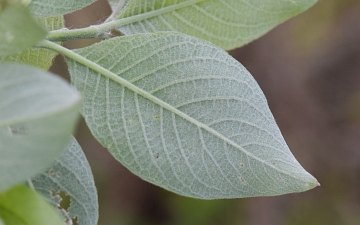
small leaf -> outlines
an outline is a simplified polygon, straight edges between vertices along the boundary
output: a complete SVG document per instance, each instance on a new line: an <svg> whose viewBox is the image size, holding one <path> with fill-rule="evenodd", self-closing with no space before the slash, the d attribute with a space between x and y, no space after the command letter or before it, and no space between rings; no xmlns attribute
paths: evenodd
<svg viewBox="0 0 360 225"><path fill-rule="evenodd" d="M282 22L304 11L314 4L317 0L291 0L287 1L281 0L259 0L255 1L247 0L243 1L237 0L170 0L132 0L127 6L118 16L117 19L138 16L138 21L118 29L126 35L138 33L142 33L164 31L177 31L210 41L216 45L226 50L232 49L243 45L261 36Z"/></svg>
<svg viewBox="0 0 360 225"><path fill-rule="evenodd" d="M0 64L0 172L0 191L4 190L15 184L25 181L25 180L50 166L54 159L60 156L64 150L74 129L78 116L78 111L80 107L80 95L75 91L65 82L61 79L47 72L29 66L6 63L7 64Z"/></svg>
<svg viewBox="0 0 360 225"><path fill-rule="evenodd" d="M11 62L15 62L22 63L38 67L48 71L53 62L53 60L58 53L51 50L46 49L42 48L28 48L17 54L0 57L0 61ZM35 18L39 24L41 24L49 30L53 30L60 29L64 27L64 21L63 16L59 16L55 17L41 18L42 17Z"/></svg>
<svg viewBox="0 0 360 225"><path fill-rule="evenodd" d="M7 225L66 225L62 221L59 216L47 202L40 196L35 192L25 186L18 186L11 189L4 193L0 193L0 225L2 220Z"/></svg>
<svg viewBox="0 0 360 225"><path fill-rule="evenodd" d="M108 0L110 6L113 11L121 9L122 9L132 0ZM119 10L118 12L120 12Z"/></svg>
<svg viewBox="0 0 360 225"><path fill-rule="evenodd" d="M70 207L67 209L62 209L61 212L67 221L74 220L76 217L77 224L82 225L96 225L98 220L98 207L97 194L92 173L90 167L82 150L75 138L71 138L71 142L67 149L60 158L56 159L55 163L43 173L32 179L32 182L35 189L57 209L60 204L59 194L63 193L70 198Z"/></svg>
<svg viewBox="0 0 360 225"><path fill-rule="evenodd" d="M130 1L131 0L108 0L110 6L112 10L112 15L117 16Z"/></svg>
<svg viewBox="0 0 360 225"><path fill-rule="evenodd" d="M203 199L232 198L278 195L293 192L305 191L318 185L316 179L304 170L291 153L284 140L269 109L264 95L254 79L245 68L225 52L212 44L186 35L175 33L155 33L134 35L110 39L76 51L80 55L99 65L92 70L74 61L67 59L73 85L84 94L85 100L82 112L93 134L103 146L107 147L113 156L130 170L145 180L182 195Z"/></svg>
<svg viewBox="0 0 360 225"><path fill-rule="evenodd" d="M29 5L29 9L34 15L43 17L56 16L67 14L80 9L95 2L97 0L75 0L77 1L69 0L60 0L62 1L54 0L32 0L30 4Z"/></svg>
<svg viewBox="0 0 360 225"><path fill-rule="evenodd" d="M9 55L17 53L21 51L34 45L45 37L47 33L45 29L40 26L26 9L22 5L10 4L0 13L0 56Z"/></svg>

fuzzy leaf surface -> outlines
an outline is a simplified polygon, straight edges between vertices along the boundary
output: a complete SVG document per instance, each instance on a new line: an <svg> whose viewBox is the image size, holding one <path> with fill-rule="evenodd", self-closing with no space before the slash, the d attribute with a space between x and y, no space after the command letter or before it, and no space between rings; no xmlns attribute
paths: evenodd
<svg viewBox="0 0 360 225"><path fill-rule="evenodd" d="M75 52L108 70L100 73L72 60L67 59L73 85L86 97L82 113L94 136L112 153L114 157L134 173L143 179L179 194L202 199L233 198L276 195L307 190L316 186L317 181L301 167L289 150L276 124L261 90L254 79L245 68L223 50L207 42L180 33L158 33L133 35L110 39Z"/></svg>
<svg viewBox="0 0 360 225"><path fill-rule="evenodd" d="M61 155L67 145L76 123L81 100L80 95L74 90L64 81L58 77L42 70L28 66L9 63L0 64L0 177L0 191L4 190L17 183L22 182L49 167L54 160Z"/></svg>
<svg viewBox="0 0 360 225"><path fill-rule="evenodd" d="M0 194L0 225L2 220L6 225L46 225L50 224L55 225L65 225L65 224L53 208L40 196L34 191L25 186L16 186L5 192Z"/></svg>
<svg viewBox="0 0 360 225"><path fill-rule="evenodd" d="M271 1L265 0L168 0L131 0L127 6L118 16L117 19L138 16L140 21L118 28L121 32L127 35L131 34L164 31L175 31L191 35L209 41L225 50L229 50L243 45L261 36L279 24L292 17L304 11L314 4L317 0L273 0Z"/></svg>
<svg viewBox="0 0 360 225"><path fill-rule="evenodd" d="M95 2L95 0L60 0L62 1L54 0L32 0L28 7L33 14L37 16L46 17L53 16L57 16L70 13L80 9Z"/></svg>
<svg viewBox="0 0 360 225"><path fill-rule="evenodd" d="M32 179L32 182L35 189L56 208L60 205L61 199L59 195L62 192L70 198L70 205L68 209L62 209L60 213L67 222L76 218L77 224L82 225L96 225L98 220L98 205L97 192L95 187L94 180L89 164L80 146L72 136L70 144L60 158L56 159L55 163L43 173Z"/></svg>

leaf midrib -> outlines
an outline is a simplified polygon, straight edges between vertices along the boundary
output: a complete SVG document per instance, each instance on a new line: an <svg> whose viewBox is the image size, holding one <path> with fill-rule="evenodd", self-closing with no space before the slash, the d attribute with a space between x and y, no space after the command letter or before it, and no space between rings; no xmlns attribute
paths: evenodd
<svg viewBox="0 0 360 225"><path fill-rule="evenodd" d="M279 172L289 176L297 180L301 180L306 183L307 182L284 171L265 161L251 153L246 150L233 141L229 139L220 133L195 119L184 113L167 103L156 97L152 95L148 92L142 89L131 83L125 79L119 76L107 69L97 64L92 61L73 51L65 48L55 43L45 40L37 45L42 47L49 48L58 52L66 57L83 65L102 75L123 86L133 92L140 95L145 98L177 115L191 123L215 136L224 141L228 144L238 149L248 156Z"/></svg>

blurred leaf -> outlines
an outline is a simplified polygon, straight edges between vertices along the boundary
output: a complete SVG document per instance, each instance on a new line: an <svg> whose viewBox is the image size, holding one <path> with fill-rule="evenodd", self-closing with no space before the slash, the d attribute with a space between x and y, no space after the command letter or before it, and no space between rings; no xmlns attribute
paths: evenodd
<svg viewBox="0 0 360 225"><path fill-rule="evenodd" d="M175 33L156 33L135 35L110 39L75 52L102 67L96 67L96 72L83 65L69 59L67 60L73 85L86 96L82 112L93 134L113 155L117 159L131 171L143 179L179 194L192 197L206 199L277 195L308 190L318 185L316 179L305 171L290 152L279 130L269 109L264 95L254 79L244 67L222 50L209 43L186 35Z"/></svg>
<svg viewBox="0 0 360 225"><path fill-rule="evenodd" d="M220 1L216 0L145 0L132 0L123 11L122 10L117 19L126 18L135 16L139 16L139 21L119 28L121 32L127 35L131 34L164 31L177 31L207 40L224 49L229 50L244 45L261 36L282 22L304 11L314 4L317 0L293 0L289 1L279 0L274 0L270 1L266 0L251 1L225 0Z"/></svg>
<svg viewBox="0 0 360 225"><path fill-rule="evenodd" d="M21 51L34 45L45 37L47 33L46 30L41 27L26 9L22 5L10 4L5 7L5 8L0 14L0 56L8 55L17 53Z"/></svg>
<svg viewBox="0 0 360 225"><path fill-rule="evenodd" d="M77 1L69 0L60 0L62 1L54 0L32 0L30 4L29 5L29 9L34 15L43 17L56 16L67 14L73 12L93 3L96 0L75 0Z"/></svg>
<svg viewBox="0 0 360 225"><path fill-rule="evenodd" d="M46 49L42 48L30 48L24 50L20 53L13 55L6 56L0 57L0 61L14 62L23 63L31 65L47 70L49 69L53 62L53 60L58 53L51 50ZM36 18L37 21L49 30L53 30L60 29L64 27L64 21L63 16L59 16L55 17L42 18L40 17Z"/></svg>
<svg viewBox="0 0 360 225"><path fill-rule="evenodd" d="M55 159L60 156L66 147L78 117L78 111L80 107L80 95L75 91L63 80L47 72L29 66L6 63L7 64L0 64L0 172L0 191L4 190L15 184L23 181L50 166Z"/></svg>
<svg viewBox="0 0 360 225"><path fill-rule="evenodd" d="M32 179L32 182L35 189L56 208L60 205L61 200L59 193L64 192L64 194L70 198L70 207L67 209L60 210L67 222L77 217L77 224L82 225L96 225L98 220L98 207L97 194L92 173L87 160L80 146L72 136L71 143L60 158L56 159L55 163L45 172Z"/></svg>
<svg viewBox="0 0 360 225"><path fill-rule="evenodd" d="M35 192L25 186L18 186L11 189L4 193L0 193L0 216L5 224L8 225L65 225L65 223L61 220L59 216L47 202L40 196Z"/></svg>

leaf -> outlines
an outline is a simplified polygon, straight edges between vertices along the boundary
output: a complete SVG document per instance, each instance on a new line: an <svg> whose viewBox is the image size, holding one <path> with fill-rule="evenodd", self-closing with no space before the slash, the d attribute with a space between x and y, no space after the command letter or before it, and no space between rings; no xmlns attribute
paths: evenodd
<svg viewBox="0 0 360 225"><path fill-rule="evenodd" d="M78 111L80 107L80 98L79 94L60 78L39 69L23 65L5 63L7 64L0 64L0 172L0 191L4 190L15 184L25 181L28 178L49 167L55 158L59 157L67 146L70 136L74 129L78 116Z"/></svg>
<svg viewBox="0 0 360 225"><path fill-rule="evenodd" d="M115 11L118 9L121 9L125 7L131 0L108 0L108 2L112 10ZM118 12L120 12L119 10Z"/></svg>
<svg viewBox="0 0 360 225"><path fill-rule="evenodd" d="M131 171L143 179L179 194L202 199L231 198L278 195L287 193L304 191L317 186L317 181L301 167L289 150L280 132L268 107L265 97L256 82L246 69L224 51L209 43L186 35L175 33L157 33L153 34L142 34L110 39L76 51L80 55L99 65L88 68L86 64L91 65L84 59L83 64L67 59L73 85L86 96L82 113L93 134L103 146L107 147L113 156Z"/></svg>
<svg viewBox="0 0 360 225"><path fill-rule="evenodd" d="M9 4L4 10L0 12L0 56L9 55L17 53L21 51L34 45L45 37L47 33L45 29L40 26L26 9L20 5L13 4Z"/></svg>
<svg viewBox="0 0 360 225"><path fill-rule="evenodd" d="M70 198L70 207L67 209L62 209L61 212L67 221L74 220L76 219L78 225L96 225L98 220L98 207L97 194L92 173L90 167L82 150L75 138L71 138L71 143L61 157L57 159L55 163L43 173L32 179L32 182L35 189L56 208L60 205L61 198L59 195L62 193Z"/></svg>
<svg viewBox="0 0 360 225"><path fill-rule="evenodd" d="M64 0L60 1L56 0L32 0L28 7L31 12L35 15L41 17L57 16L67 14L73 12L91 4L97 0L75 0L77 1L69 0Z"/></svg>
<svg viewBox="0 0 360 225"><path fill-rule="evenodd" d="M115 16L117 16L123 9L130 1L131 0L108 0L108 2L112 10L112 14L110 17L111 19L113 14Z"/></svg>
<svg viewBox="0 0 360 225"><path fill-rule="evenodd" d="M47 224L56 225L65 225L57 214L47 202L40 196L35 192L25 186L18 186L11 189L4 193L0 193L0 217L6 225L49 225Z"/></svg>
<svg viewBox="0 0 360 225"><path fill-rule="evenodd" d="M24 50L18 54L0 57L0 61L11 62L15 62L22 63L38 67L48 71L53 62L53 60L58 53L51 50L40 48L30 48ZM64 27L64 21L63 16L54 17L42 18L41 17L35 18L39 24L42 24L48 30L55 30L60 29Z"/></svg>
<svg viewBox="0 0 360 225"><path fill-rule="evenodd" d="M175 31L185 33L209 41L225 50L229 50L244 45L266 33L277 25L294 16L304 11L314 4L317 0L274 0L270 1L266 0L259 0L255 1L247 0L175 0L132 0L123 11L122 10L117 19L127 18L137 16L137 22L119 28L119 31L126 35L138 33L142 33L164 31Z"/></svg>

